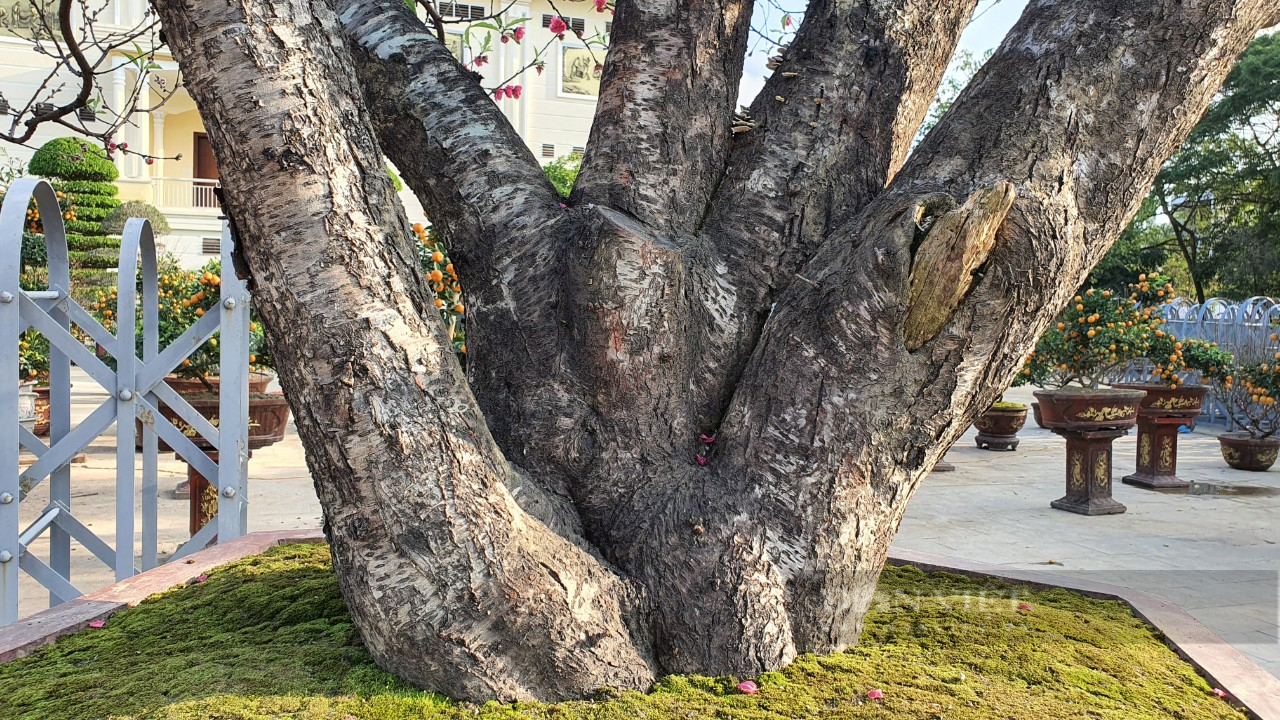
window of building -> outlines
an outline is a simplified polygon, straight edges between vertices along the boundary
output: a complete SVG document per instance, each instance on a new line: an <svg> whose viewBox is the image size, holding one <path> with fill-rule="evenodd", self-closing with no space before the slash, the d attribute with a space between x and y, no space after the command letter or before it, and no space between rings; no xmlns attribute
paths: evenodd
<svg viewBox="0 0 1280 720"><path fill-rule="evenodd" d="M207 255L219 255L221 249L220 245L221 239L218 237L202 237L202 254Z"/></svg>
<svg viewBox="0 0 1280 720"><path fill-rule="evenodd" d="M575 154L581 155L585 154L585 147L576 146L571 150Z"/></svg>
<svg viewBox="0 0 1280 720"><path fill-rule="evenodd" d="M554 158L555 156L556 146L553 144L543 144L541 147L541 153L542 157L547 158Z"/></svg>
<svg viewBox="0 0 1280 720"><path fill-rule="evenodd" d="M477 20L485 17L490 14L484 6L463 4L452 2L443 2L439 4L439 11L441 15L445 17L458 18L468 20Z"/></svg>

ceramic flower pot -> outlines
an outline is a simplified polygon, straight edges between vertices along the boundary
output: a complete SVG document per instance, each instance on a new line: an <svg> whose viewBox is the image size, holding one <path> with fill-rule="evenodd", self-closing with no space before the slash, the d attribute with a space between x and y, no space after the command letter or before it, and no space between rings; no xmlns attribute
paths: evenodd
<svg viewBox="0 0 1280 720"><path fill-rule="evenodd" d="M164 381L177 392L184 395L205 393L210 392L210 385L215 392L220 386L220 378L216 376L207 377L208 387L201 380L193 378L186 378L170 375ZM249 379L249 393L265 393L274 376L266 373L251 372Z"/></svg>
<svg viewBox="0 0 1280 720"><path fill-rule="evenodd" d="M1016 407L993 407L988 410L975 421L974 425L979 431L975 439L977 446L982 449L997 450L1016 450L1019 440L1016 433L1024 426L1027 413L1027 406Z"/></svg>
<svg viewBox="0 0 1280 720"><path fill-rule="evenodd" d="M1034 421L1037 426L1042 429L1048 429L1044 423L1041 410L1040 403L1034 401L1031 405Z"/></svg>
<svg viewBox="0 0 1280 720"><path fill-rule="evenodd" d="M1039 402L1044 425L1052 430L1090 431L1095 430L1128 429L1136 425L1139 405L1146 393L1142 390L1132 389L1103 389L1068 387L1050 390L1038 390L1033 394Z"/></svg>
<svg viewBox="0 0 1280 720"><path fill-rule="evenodd" d="M1209 389L1208 385L1181 385L1175 388L1162 384L1118 384L1111 387L1115 389L1142 390L1146 392L1139 407L1139 413L1144 416L1159 417L1182 417L1190 419L1200 414L1204 399Z"/></svg>
<svg viewBox="0 0 1280 720"><path fill-rule="evenodd" d="M35 407L37 417L33 433L39 436L45 436L49 434L50 430L50 403L49 399L50 387L36 387L34 390L36 394Z"/></svg>
<svg viewBox="0 0 1280 720"><path fill-rule="evenodd" d="M268 446L282 440L290 418L290 409L282 393L251 393L249 400L249 448L253 450ZM218 424L220 399L216 393L183 393L183 397L196 411L216 428ZM163 403L159 408L162 415L201 449L212 449L212 445L174 411ZM158 440L159 451L165 452L173 450L164 440ZM137 445L141 447L141 424L137 423Z"/></svg>
<svg viewBox="0 0 1280 720"><path fill-rule="evenodd" d="M34 383L19 383L18 412L19 424L28 430L34 432L37 419L36 404L36 394L34 390Z"/></svg>
<svg viewBox="0 0 1280 720"><path fill-rule="evenodd" d="M1136 471L1122 478L1123 483L1148 489L1185 488L1190 484L1176 476L1178 428L1184 424L1192 423L1201 410L1205 396L1209 389L1207 385L1184 385L1176 387L1160 384L1127 384L1113 386L1118 389L1142 390L1146 392L1139 407Z"/></svg>
<svg viewBox="0 0 1280 720"><path fill-rule="evenodd" d="M1066 486L1064 496L1050 503L1053 508L1090 516L1124 513L1127 508L1112 497L1113 440L1124 435L1137 423L1138 408L1145 394L1143 390L1119 389L1063 388L1055 390L1042 390L1034 393L1041 406L1041 412L1045 425L1066 440Z"/></svg>
<svg viewBox="0 0 1280 720"><path fill-rule="evenodd" d="M1217 436L1220 443L1222 455L1227 464L1234 469L1256 472L1266 471L1274 464L1280 451L1280 438L1273 436L1262 438L1254 438L1247 432L1239 431L1221 434Z"/></svg>

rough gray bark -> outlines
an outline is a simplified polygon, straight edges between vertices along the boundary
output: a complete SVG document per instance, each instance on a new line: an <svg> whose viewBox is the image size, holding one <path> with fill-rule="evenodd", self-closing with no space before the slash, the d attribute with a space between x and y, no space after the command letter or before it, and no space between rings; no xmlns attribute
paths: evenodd
<svg viewBox="0 0 1280 720"><path fill-rule="evenodd" d="M493 443L418 272L405 216L392 188L351 71L350 56L331 10L302 3L229 3L186 0L158 5L178 62L199 82L191 87L216 147L228 206L239 228L256 280L254 300L262 314L322 504L343 596L377 662L406 680L460 697L571 697L601 685L643 686L656 670L647 663L636 617L644 607L633 583L520 509L515 497L522 484Z"/></svg>
<svg viewBox="0 0 1280 720"><path fill-rule="evenodd" d="M258 286L258 299L326 513L344 596L379 663L414 683L468 699L577 696L603 685L644 688L657 672L758 674L804 653L839 650L855 642L888 547L912 493L945 450L1010 381L1035 338L1120 232L1164 160L1187 133L1254 32L1278 19L1269 0L1033 0L1008 38L900 172L898 168L973 2L816 0L784 64L757 105L764 125L736 142L729 134L731 91L739 74L746 3L621 1L610 62L584 176L571 208L561 210L522 143L400 0L335 0L336 15L323 3L157 1L185 78L205 117ZM425 298L381 162L375 132L458 252L470 299L469 388Z"/></svg>

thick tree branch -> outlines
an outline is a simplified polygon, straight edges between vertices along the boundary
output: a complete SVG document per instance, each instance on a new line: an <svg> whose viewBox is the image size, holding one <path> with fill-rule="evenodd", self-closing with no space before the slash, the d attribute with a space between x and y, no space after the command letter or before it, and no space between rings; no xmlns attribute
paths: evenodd
<svg viewBox="0 0 1280 720"><path fill-rule="evenodd" d="M935 462L1008 384L1040 333L1132 217L1161 165L1193 127L1236 58L1271 13L1269 1L1033 0L1008 38L890 187L851 224L833 233L778 301L716 439L717 455L695 482L650 490L662 499L660 521L629 529L636 554L658 550L673 562L645 568L639 575L659 603L658 649L665 667L701 667L749 646L760 659L843 648L856 640L873 585L908 500ZM1009 185L1017 194L985 264L940 331L915 351L908 350L904 323L913 285L958 281L951 273L911 277L913 262L935 228L965 225L976 208L994 207L979 198ZM736 630L705 625L742 597L759 598L754 611L740 613ZM939 190L952 199L939 207Z"/></svg>
<svg viewBox="0 0 1280 720"><path fill-rule="evenodd" d="M728 260L731 282L755 296L774 293L786 286L822 240L832 224L848 219L880 193L905 159L911 143L929 107L976 0L940 3L932 0L895 0L865 3L846 0L814 0L790 48L749 110L759 128L739 135L707 225L708 236L716 239L719 253Z"/></svg>
<svg viewBox="0 0 1280 720"><path fill-rule="evenodd" d="M642 607L634 589L581 546L556 534L517 505L516 489L523 481L512 472L487 430L437 314L426 300L404 214L394 194L362 103L346 41L328 5L244 0L235 3L167 0L156 2L174 51L209 131L226 189L226 209L237 221L244 249L258 281L255 295L319 493L343 595L372 655L382 666L412 683L471 700L578 697L602 685L643 688L654 672L636 643Z"/></svg>
<svg viewBox="0 0 1280 720"><path fill-rule="evenodd" d="M350 41L361 84L382 145L443 235L467 290L468 367L474 389L498 444L545 488L556 515L576 522L566 482L565 454L573 455L562 433L526 417L523 407L546 409L546 417L577 418L586 413L572 378L566 374L565 259L564 236L573 233L571 217L529 150L471 73L462 68L400 0L337 0L336 6Z"/></svg>
<svg viewBox="0 0 1280 720"><path fill-rule="evenodd" d="M402 0L335 0L334 5L352 49L365 97L385 153L394 162L457 257L458 267L494 263L503 243L519 244L528 241L530 231L558 215L559 198L530 151L472 74L464 69Z"/></svg>
<svg viewBox="0 0 1280 720"><path fill-rule="evenodd" d="M731 138L730 121L736 100L747 43L752 0L618 0L596 114L586 155L573 193L573 202L602 204L618 209L661 231L687 235L702 222L723 169Z"/></svg>
<svg viewBox="0 0 1280 720"><path fill-rule="evenodd" d="M880 193L901 164L939 84L976 0L942 3L925 0L897 0L867 3L838 0L817 0L810 5L792 46L749 110L758 129L739 134L704 233L710 248L708 262L720 268L712 282L733 288L733 306L727 311L709 307L708 313L725 315L714 323L702 349L701 366L718 370L725 362L739 369L753 350L762 323L778 293L792 281L834 224L846 221ZM738 375L732 373L698 378L709 409L720 413Z"/></svg>

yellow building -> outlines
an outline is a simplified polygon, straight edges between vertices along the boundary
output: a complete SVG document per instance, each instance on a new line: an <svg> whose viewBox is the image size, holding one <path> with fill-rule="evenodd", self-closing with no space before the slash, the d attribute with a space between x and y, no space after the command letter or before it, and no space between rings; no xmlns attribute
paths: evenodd
<svg viewBox="0 0 1280 720"><path fill-rule="evenodd" d="M608 32L609 13L598 13L590 0L557 0L570 28L559 41L549 30L555 12L547 0L518 0L514 3L474 0L470 3L441 2L437 6L448 21L449 46L462 61L480 73L487 89L502 83L521 86L520 98L506 96L496 101L542 163L584 148L595 108L603 49L589 46L572 31L580 30L587 39ZM187 266L199 265L216 253L220 229L217 202L213 192L218 175L201 119L191 98L180 88L154 110L136 113L115 139L154 159L149 165L141 155L118 155L120 199L139 199L155 205L168 219L172 232L160 241ZM75 77L66 77L64 89L57 91L61 78L40 91L54 61L48 56L34 51L31 37L42 25L29 0L0 0L0 92L15 112L31 101L65 102L78 88ZM112 32L125 32L146 20L146 0L89 0L90 10L101 8L95 27L99 36ZM473 29L464 44L464 21L487 17L506 8L505 19L526 18L522 42L503 42L494 34L485 46L485 31ZM102 95L109 107L123 108L139 81L137 71L124 61L100 79ZM139 108L156 105L180 80L176 64L168 55L158 55ZM26 146L0 146L9 156L24 163L44 141L71 133L66 128L45 124ZM422 209L410 192L400 194L412 221L423 220ZM51 13L56 13L57 0L40 0ZM541 72L531 66L543 47ZM476 64L476 56L487 47L484 62ZM89 122L89 129L104 129L106 124Z"/></svg>

